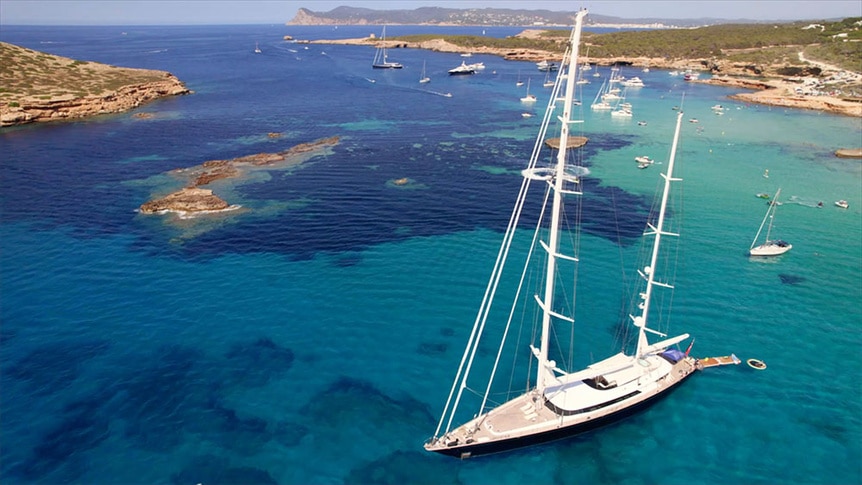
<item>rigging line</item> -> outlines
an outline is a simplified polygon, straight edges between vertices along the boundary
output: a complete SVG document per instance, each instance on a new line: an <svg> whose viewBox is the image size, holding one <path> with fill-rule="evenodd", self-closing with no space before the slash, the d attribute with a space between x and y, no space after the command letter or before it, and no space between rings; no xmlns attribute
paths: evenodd
<svg viewBox="0 0 862 485"><path fill-rule="evenodd" d="M512 214L506 236L501 246L491 279L488 284L483 301L477 316L455 378L434 436L438 435L447 414L450 413L446 428L447 433L451 429L451 425L463 394L481 338L490 310L490 305L500 281L503 266L506 260L522 209L529 185L526 176L521 187L518 200ZM546 132L549 119L552 114L553 98L548 103L543 123L535 143L528 167L533 169L538 160L538 154ZM458 389L454 403L451 401L457 387ZM458 383L459 379L461 384L459 389Z"/></svg>
<svg viewBox="0 0 862 485"><path fill-rule="evenodd" d="M510 218L506 234L500 248L495 265L481 304L457 372L434 436L438 436L448 412L449 418L446 428L446 433L450 430L453 419L460 402L464 387L468 378L488 315L491 302L498 286L502 272L520 217L529 187L529 180L525 177L522 183L517 202ZM553 100L549 100L542 126L534 144L533 150L528 165L528 169L535 168L547 128L547 122L552 114ZM460 379L461 388L455 394ZM454 404L451 400L455 396Z"/></svg>
<svg viewBox="0 0 862 485"><path fill-rule="evenodd" d="M493 383L496 372L508 334L517 305L517 302L523 288L524 280L530 266L530 262L540 231L541 224L551 189L549 184L546 189L544 199L538 219L538 223L531 242L530 249L527 254L524 265L516 292L509 314L494 363L482 403L480 407L480 413L484 409L488 394Z"/></svg>
<svg viewBox="0 0 862 485"><path fill-rule="evenodd" d="M621 286L628 289L633 288L634 283L628 278L625 269L625 255L621 229L620 230L619 207L617 201L617 190L610 189L611 205L614 223L614 227L616 231L616 241L617 251L619 259L621 280L623 283ZM629 325L618 325L615 334L614 340L618 342L620 348L625 349L629 336ZM620 298L620 306L618 320L624 322L633 304L631 298L627 304ZM629 294L637 294L630 291Z"/></svg>
<svg viewBox="0 0 862 485"><path fill-rule="evenodd" d="M522 182L519 194L519 201L513 209L504 238L502 242L487 286L471 332L443 411L434 436L438 436L447 415L449 416L446 431L447 433L450 429L462 395L482 333L492 299L504 265L509 246L514 235L514 229L519 219L522 206L521 198L525 197L529 184L526 178ZM459 380L462 386L458 389ZM454 404L451 400L455 396ZM458 388L457 395L454 393ZM450 404L452 405L450 413Z"/></svg>

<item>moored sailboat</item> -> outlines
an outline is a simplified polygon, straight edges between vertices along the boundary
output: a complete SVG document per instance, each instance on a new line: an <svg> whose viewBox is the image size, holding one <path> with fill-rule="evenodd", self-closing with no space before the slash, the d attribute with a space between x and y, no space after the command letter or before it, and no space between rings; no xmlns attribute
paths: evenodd
<svg viewBox="0 0 862 485"><path fill-rule="evenodd" d="M757 232L749 250L750 256L775 256L783 254L792 249L792 245L784 240L771 240L771 233L776 209L779 204L778 199L781 189L779 188L772 200L767 202L769 206L762 222ZM769 223L767 227L766 239L762 244L756 245L767 219Z"/></svg>
<svg viewBox="0 0 862 485"><path fill-rule="evenodd" d="M527 103L531 103L536 102L537 99L536 96L530 93L530 78L528 78L526 91L526 95L524 97L520 98L521 102Z"/></svg>
<svg viewBox="0 0 862 485"><path fill-rule="evenodd" d="M419 83L426 83L430 82L431 78L426 75L426 66L425 61L423 61L423 65L422 72L420 76Z"/></svg>
<svg viewBox="0 0 862 485"><path fill-rule="evenodd" d="M399 69L403 68L403 65L397 62L389 61L387 52L385 36L385 25L382 31L381 42L375 53L372 63L372 68L383 69Z"/></svg>
<svg viewBox="0 0 862 485"><path fill-rule="evenodd" d="M570 135L569 128L583 126L572 114L581 28L587 11L578 12L560 76L565 84L565 96L550 102L527 169L523 171L524 180L479 311L443 411L433 436L424 445L426 450L462 458L504 451L563 438L616 421L648 406L674 389L697 370L696 360L671 347L689 338L688 333L671 337L649 326L658 311L651 306L653 292L673 288L658 268L662 237L678 236L666 227L670 187L679 180L672 175L682 116L678 115L657 218L649 224L645 235L653 238L648 262L638 273L642 279L636 308L629 316L636 333L636 342L628 354L625 350L577 369L589 357L567 354L560 349L563 338L557 341L558 331L574 334L575 314L573 302L564 298L576 290L575 276L580 259L577 243L580 239L579 225L567 220L569 214L580 214L582 179L588 172L577 164L587 138ZM471 386L471 372L483 365L475 360L495 304L507 261L515 257L510 250L519 235L521 212L533 181L543 188L545 205L528 251L519 284L513 286L515 303L508 311L499 349L484 388ZM519 302L530 306L522 312L535 314L534 341L529 347L529 364L511 365L529 372L526 386L497 395L495 377L504 373L500 366L509 331L516 332L513 316L522 314ZM561 110L559 138L546 139L545 135L557 109ZM528 275L539 275L539 289L529 298L522 287ZM540 166L541 152L547 147L557 151L552 166ZM479 410L463 410L466 391L478 397ZM647 333L661 336L662 340L650 343ZM543 265L538 272L528 271L537 261ZM570 229L575 231L571 238L564 237ZM577 207L565 210L569 201ZM573 273L566 277L562 274L565 269ZM466 417L464 424L452 426Z"/></svg>

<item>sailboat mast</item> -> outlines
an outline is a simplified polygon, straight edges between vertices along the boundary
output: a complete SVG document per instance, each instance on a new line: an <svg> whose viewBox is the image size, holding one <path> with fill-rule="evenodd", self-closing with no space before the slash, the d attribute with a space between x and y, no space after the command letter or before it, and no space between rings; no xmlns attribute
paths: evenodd
<svg viewBox="0 0 862 485"><path fill-rule="evenodd" d="M634 323L639 329L636 357L641 357L646 351L649 344L645 334L647 331L658 333L646 327L652 291L656 283L665 286L669 285L655 282L655 271L662 235L677 235L670 233L664 232L664 222L669 194L670 182L682 180L673 178L673 172L676 152L678 144L681 122L683 114L680 110L677 116L677 121L668 164L667 173L662 175L665 181L658 219L655 226L649 225L651 229L650 233L655 235L651 257L649 266L645 267L642 274L647 282L645 291L642 295L641 314L634 318Z"/></svg>
<svg viewBox="0 0 862 485"><path fill-rule="evenodd" d="M570 57L566 68L566 89L561 120L562 124L554 181L551 220L549 231L548 256L543 304L542 329L537 368L537 388L540 392L553 383L545 381L550 374L548 355L549 349L550 329L553 305L555 286L556 261L559 247L559 232L566 157L569 129L569 125L573 123L571 113L574 97L575 75L577 71L578 51L583 18L586 14L586 10L580 10L576 17L576 22L570 40Z"/></svg>
<svg viewBox="0 0 862 485"><path fill-rule="evenodd" d="M768 209L760 226L750 247L750 249L754 248L758 240L763 228L768 218L769 224L767 231L766 240L767 243L770 239L771 228L773 222L774 212L777 200L780 194L780 187L776 192L776 193L773 199L769 202L770 208Z"/></svg>

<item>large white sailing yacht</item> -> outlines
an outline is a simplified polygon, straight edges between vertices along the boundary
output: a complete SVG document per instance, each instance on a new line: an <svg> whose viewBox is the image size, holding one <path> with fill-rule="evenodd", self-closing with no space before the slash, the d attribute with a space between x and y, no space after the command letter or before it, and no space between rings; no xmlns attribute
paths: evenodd
<svg viewBox="0 0 862 485"><path fill-rule="evenodd" d="M654 292L673 290L664 266L659 264L661 239L678 236L666 226L670 188L679 180L673 174L682 113L678 113L657 216L649 221L644 235L651 243L645 266L638 270L641 281L635 294L636 306L625 325L636 333L636 341L632 341L619 352L591 363L574 364L561 348L576 339L573 293L588 275L578 275L580 234L569 218L577 218L582 197L582 180L589 172L578 164L587 138L570 135L572 129L580 128L582 121L573 117L578 64L578 49L583 21L587 11L578 12L565 58L558 75L563 77L553 92L522 183L520 194L454 381L434 434L424 445L426 450L462 458L504 451L563 438L616 421L650 405L686 380L697 369L697 361L675 346L689 338L688 333L670 337L658 330L657 309L650 308ZM526 248L521 214L531 185L542 189L544 203L530 248ZM519 285L500 285L506 262L522 252L526 254ZM516 316L534 312L535 336L531 345L517 339ZM503 321L491 321L493 302L502 300L503 289L512 290L516 302L529 304L529 311L514 305L500 313ZM527 357L511 367L528 373L522 382L501 368L502 356L511 350ZM482 339L483 333L495 325L502 330L502 340L496 353ZM518 389L501 392L493 384L501 379L520 383ZM559 138L546 138L549 123L558 119ZM531 279L540 280L537 291L531 294L522 286ZM475 357L495 355L494 363L485 364ZM529 272L530 264L540 261L543 266L538 272ZM546 149L551 149L552 158L539 161ZM589 345L588 355L605 347ZM462 409L470 399L479 406ZM650 342L647 334L658 335L658 341ZM573 238L564 237L571 230L577 231ZM581 359L590 362L590 356Z"/></svg>

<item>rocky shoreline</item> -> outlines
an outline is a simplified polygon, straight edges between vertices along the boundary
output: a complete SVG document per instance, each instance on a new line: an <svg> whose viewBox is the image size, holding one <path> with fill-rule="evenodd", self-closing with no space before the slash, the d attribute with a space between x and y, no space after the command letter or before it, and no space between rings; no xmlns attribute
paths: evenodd
<svg viewBox="0 0 862 485"><path fill-rule="evenodd" d="M706 59L674 59L639 57L601 58L590 58L582 55L582 61L602 66L620 65L675 70L709 71L717 74L711 78L695 81L710 84L731 87L736 87L755 91L732 94L728 98L750 103L801 109L808 109L855 117L862 117L862 100L855 100L833 96L798 94L795 88L800 85L780 77L763 77L763 79L751 79L749 70L751 66L735 65L731 63L720 63ZM559 61L562 57L561 53L527 49L507 49L479 46L468 49L451 43L441 38L418 42L388 40L384 43L391 49L403 48L424 49L439 52L485 54L499 56L506 60L536 62L544 60ZM378 46L382 41L372 36L365 38L308 41L309 43ZM518 34L519 37L533 38L539 34L542 30L528 29ZM860 73L853 73L858 77Z"/></svg>
<svg viewBox="0 0 862 485"><path fill-rule="evenodd" d="M180 80L168 72L162 71L117 67L94 62L75 60L0 42L0 84L4 88L0 94L0 127L6 127L34 123L79 119L96 115L124 112L160 98L187 94L191 92Z"/></svg>
<svg viewBox="0 0 862 485"><path fill-rule="evenodd" d="M172 96L188 94L192 92L185 87L181 81L171 74L165 72L163 80L123 86L116 90L99 96L74 97L70 95L46 100L32 98L18 102L18 106L1 105L0 127L19 125L30 123L78 119L98 115L125 112L157 99Z"/></svg>
<svg viewBox="0 0 862 485"><path fill-rule="evenodd" d="M833 96L804 95L796 93L797 83L780 80L756 80L724 76L715 76L709 79L695 81L707 84L748 89L754 92L737 93L729 95L730 99L750 103L789 108L815 110L855 117L862 117L862 100L857 101Z"/></svg>

